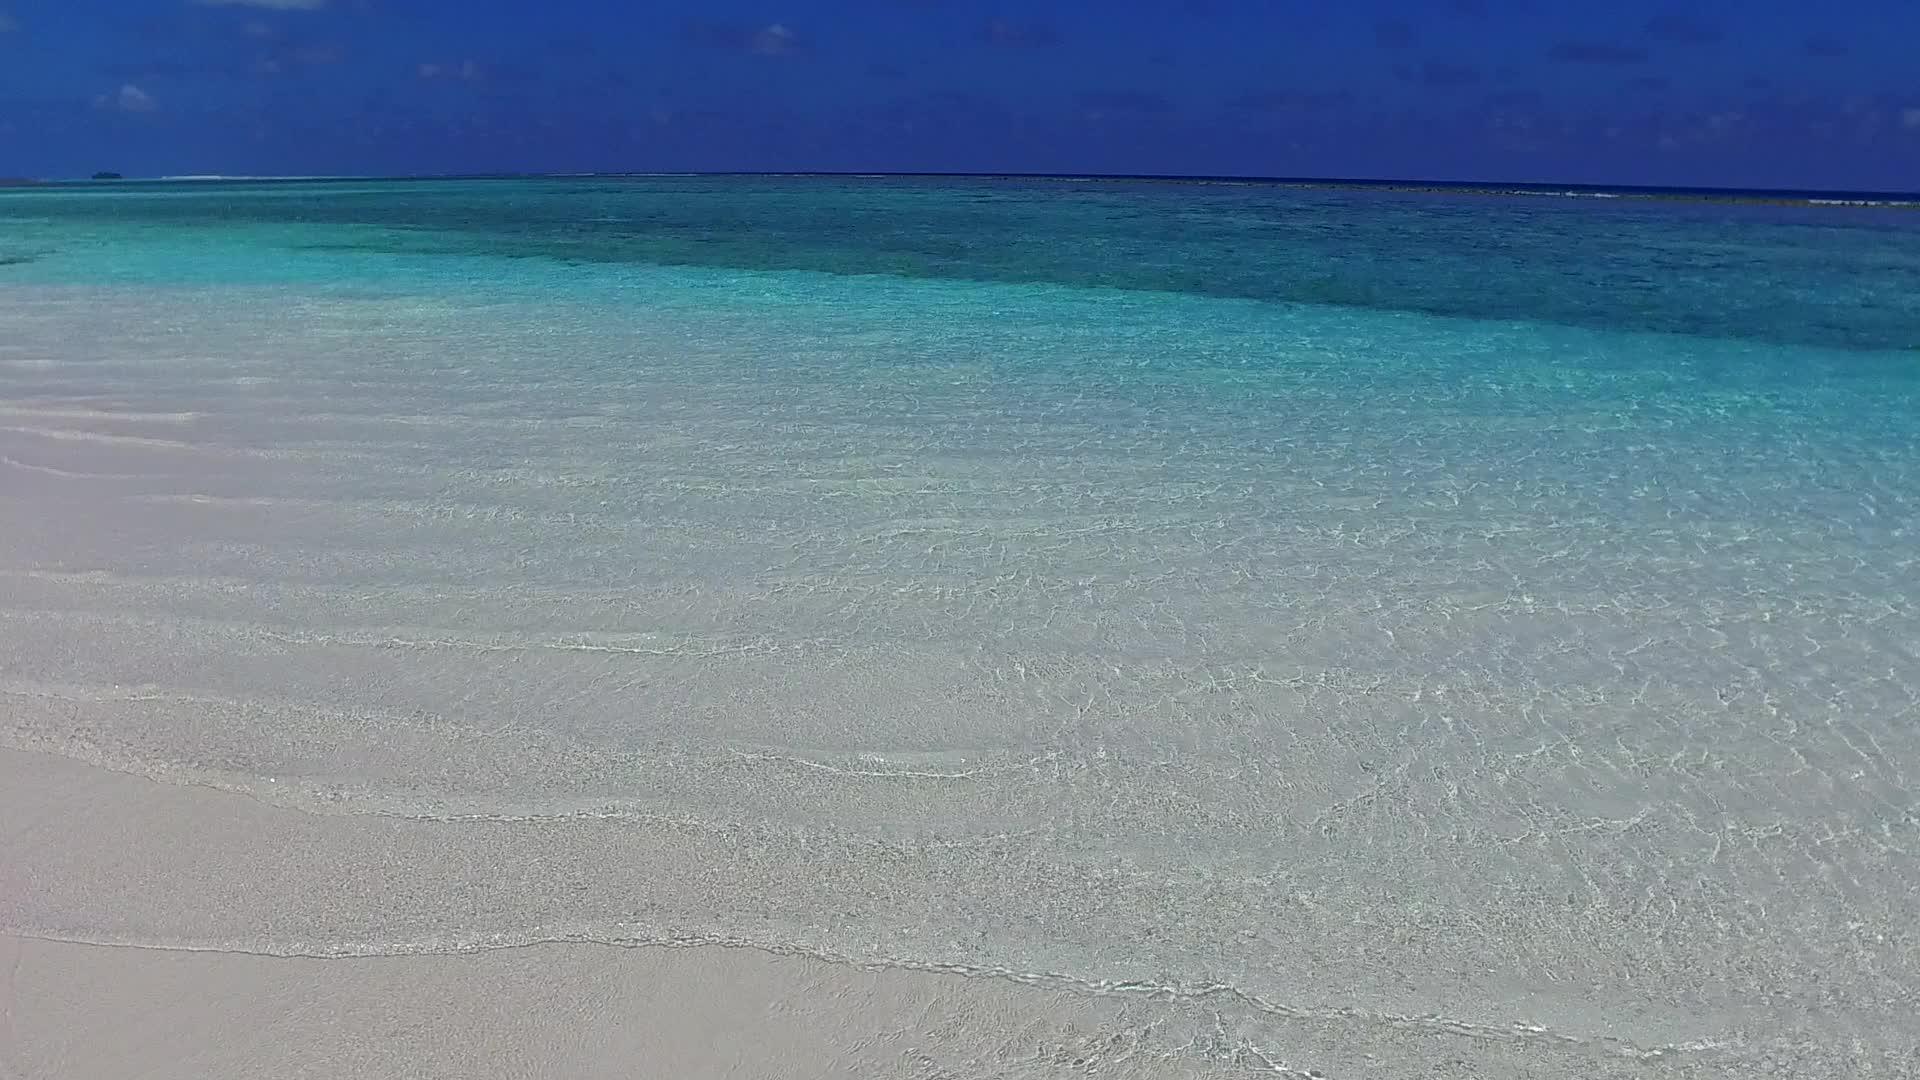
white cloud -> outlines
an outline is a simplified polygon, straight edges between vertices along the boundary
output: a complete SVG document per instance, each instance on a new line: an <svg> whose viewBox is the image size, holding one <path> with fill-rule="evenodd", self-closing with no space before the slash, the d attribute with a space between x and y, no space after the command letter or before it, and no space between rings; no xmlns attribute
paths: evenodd
<svg viewBox="0 0 1920 1080"><path fill-rule="evenodd" d="M117 110L125 112L137 113L152 112L157 106L155 100L146 92L134 84L128 83L122 85L116 93L98 95L93 102L97 108Z"/></svg>
<svg viewBox="0 0 1920 1080"><path fill-rule="evenodd" d="M251 7L284 11L307 11L323 9L328 0L193 0L193 2L205 6L240 7Z"/></svg>
<svg viewBox="0 0 1920 1080"><path fill-rule="evenodd" d="M0 12L0 33L4 33L9 32L17 28L17 23L11 16L4 12Z"/></svg>
<svg viewBox="0 0 1920 1080"><path fill-rule="evenodd" d="M775 23L755 33L749 43L750 51L760 55L786 55L795 52L798 47L798 41L795 34L783 25Z"/></svg>

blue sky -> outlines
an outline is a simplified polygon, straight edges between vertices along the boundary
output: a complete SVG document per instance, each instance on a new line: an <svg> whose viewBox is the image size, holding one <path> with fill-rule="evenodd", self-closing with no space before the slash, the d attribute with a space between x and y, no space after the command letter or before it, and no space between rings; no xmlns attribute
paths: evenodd
<svg viewBox="0 0 1920 1080"><path fill-rule="evenodd" d="M1554 0L1167 0L1160 2L979 3L968 0L546 0L542 4L380 0L0 0L0 175L211 173L373 173L614 170L927 170L1302 175L1889 189L1920 189L1920 4L1911 0L1567 3Z"/></svg>

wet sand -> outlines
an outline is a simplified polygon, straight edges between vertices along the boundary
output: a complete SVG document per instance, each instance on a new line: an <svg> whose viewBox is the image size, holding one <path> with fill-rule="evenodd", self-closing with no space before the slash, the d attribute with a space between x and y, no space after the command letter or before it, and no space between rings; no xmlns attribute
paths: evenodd
<svg viewBox="0 0 1920 1080"><path fill-rule="evenodd" d="M1251 1059L1244 1069L1204 1064L1140 1048L1131 1026L1137 1003L922 973L865 970L814 960L719 947L634 949L582 944L551 944L462 955L394 956L331 960L90 945L0 936L0 972L10 973L0 1071L6 1077L141 1077L147 1080L294 1080L660 1077L1031 1077L1081 1075L1152 1078L1283 1075Z"/></svg>
<svg viewBox="0 0 1920 1080"><path fill-rule="evenodd" d="M170 785L43 755L0 750L0 865L15 867L0 904L9 925L0 966L11 970L1 1060L17 1077L245 1077L890 1076L923 1078L1104 1077L1745 1077L1770 1059L1768 1043L1653 1047L1520 1025L1498 1030L1437 1016L1388 1017L1248 1000L1226 988L1081 985L1032 973L913 970L698 939L610 942L560 926L534 926L528 940L433 938L442 920L474 921L543 889L566 890L565 877L536 862L540 845L472 835L486 824L392 822L358 815L332 817L263 804L244 795ZM1848 1067L1892 1078L1908 1066L1897 1032L1865 1033ZM420 941L342 937L342 928L414 925ZM635 864L634 907L645 908L646 875L680 871L652 858ZM139 938L153 921L179 928L180 938ZM90 941L73 940L73 925L107 928ZM328 941L310 937L317 919L331 927Z"/></svg>

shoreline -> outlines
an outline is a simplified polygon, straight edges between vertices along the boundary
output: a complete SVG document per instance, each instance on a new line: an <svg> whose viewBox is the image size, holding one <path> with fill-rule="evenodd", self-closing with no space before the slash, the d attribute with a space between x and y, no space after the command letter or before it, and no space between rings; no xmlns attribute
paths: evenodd
<svg viewBox="0 0 1920 1080"><path fill-rule="evenodd" d="M0 1075L191 1077L625 1077L641 1062L649 1075L803 1077L838 1076L1038 1076L1095 1066L1110 1076L1222 1078L1274 1073L1250 1046L1237 1055L1244 1065L1215 1062L1128 1038L1129 1002L925 973L868 970L722 947L641 949L558 943L472 953L325 959L81 944L0 933L0 963L13 971L10 1038L0 1048ZM206 1031L231 1033L209 1044Z"/></svg>
<svg viewBox="0 0 1920 1080"><path fill-rule="evenodd" d="M1503 1027L1295 1002L1266 1002L1208 984L1181 995L1131 983L1104 986L829 958L746 943L623 943L551 936L493 946L331 954L212 941L205 929L306 924L316 908L369 904L356 923L395 905L378 893L411 895L452 885L445 866L423 874L394 869L435 847L469 845L458 825L328 816L262 804L244 796L113 772L66 757L0 747L0 811L28 825L0 839L0 859L38 869L35 900L0 907L0 967L13 972L0 995L0 1076L557 1076L629 1075L634 1061L675 1076L1049 1077L1075 1075L1206 1080L1259 1076L1655 1077L1683 1061L1700 1077L1741 1076L1765 1044L1688 1038L1648 1044L1517 1021ZM135 892L176 896L203 913L198 930L131 901ZM76 920L98 927L173 924L185 935L171 941L76 931ZM335 869L339 894L289 861L299 852ZM516 891L514 859L486 872L502 896ZM90 904L86 898L118 891L126 902ZM187 900L213 881L237 883ZM235 1033L210 1045L208 1032Z"/></svg>

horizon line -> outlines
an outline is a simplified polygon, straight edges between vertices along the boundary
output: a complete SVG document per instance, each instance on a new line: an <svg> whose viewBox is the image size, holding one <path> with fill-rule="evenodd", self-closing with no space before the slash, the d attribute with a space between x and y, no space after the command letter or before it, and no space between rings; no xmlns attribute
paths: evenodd
<svg viewBox="0 0 1920 1080"><path fill-rule="evenodd" d="M1175 183L1501 195L1509 194L1861 206L1920 206L1920 192L1850 189L1624 184L1544 180L1472 180L1429 178L1302 176L1236 174L912 171L862 170L624 170L612 171L513 172L503 171L394 174L167 174L151 176L97 175L93 177L0 178L0 187L66 187L79 185L132 184L366 182L684 178L917 179Z"/></svg>

